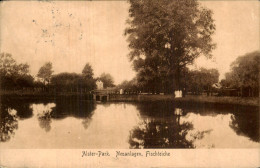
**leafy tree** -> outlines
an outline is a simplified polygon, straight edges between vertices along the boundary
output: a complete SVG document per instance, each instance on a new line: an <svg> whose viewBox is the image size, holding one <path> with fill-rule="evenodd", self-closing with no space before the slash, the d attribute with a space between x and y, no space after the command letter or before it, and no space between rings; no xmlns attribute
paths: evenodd
<svg viewBox="0 0 260 168"><path fill-rule="evenodd" d="M29 75L29 65L27 64L20 64L14 67L15 69L15 73L17 73L17 75Z"/></svg>
<svg viewBox="0 0 260 168"><path fill-rule="evenodd" d="M226 86L227 87L236 88L240 88L241 92L245 91L248 93L241 93L241 95L253 96L257 96L259 93L259 84L260 76L259 78L260 60L260 52L258 51L254 51L256 52L249 53L239 57L231 64L231 72L225 74L226 79L222 81Z"/></svg>
<svg viewBox="0 0 260 168"><path fill-rule="evenodd" d="M2 76L23 75L28 75L29 73L29 65L27 64L17 64L15 60L13 59L11 54L7 53L1 53L0 56L0 73Z"/></svg>
<svg viewBox="0 0 260 168"><path fill-rule="evenodd" d="M116 86L114 84L114 80L112 76L108 73L102 73L99 78L103 83L104 88Z"/></svg>
<svg viewBox="0 0 260 168"><path fill-rule="evenodd" d="M214 69L208 69L202 68L199 70L188 71L187 75L186 76L186 80L189 82L186 82L187 91L192 92L196 94L199 94L205 90L206 90L208 94L211 92L213 84L218 82L219 78L219 74L218 70Z"/></svg>
<svg viewBox="0 0 260 168"><path fill-rule="evenodd" d="M13 59L11 54L7 53L1 53L0 56L0 70L1 88L4 89L9 89L16 88L31 87L33 84L33 78L29 73L29 65L27 64L17 64L15 60Z"/></svg>
<svg viewBox="0 0 260 168"><path fill-rule="evenodd" d="M44 88L44 83L38 80L39 81L34 81L33 84L34 88L38 90L40 88Z"/></svg>
<svg viewBox="0 0 260 168"><path fill-rule="evenodd" d="M50 62L45 63L41 68L40 68L38 72L37 77L41 78L44 82L45 85L47 81L48 84L49 83L51 78L51 76L53 72L52 67L52 63Z"/></svg>
<svg viewBox="0 0 260 168"><path fill-rule="evenodd" d="M118 89L122 89L127 92L136 92L140 90L140 88L137 81L137 78L133 78L132 80L128 81L126 80L122 82L122 83L117 86Z"/></svg>
<svg viewBox="0 0 260 168"><path fill-rule="evenodd" d="M70 73L64 72L66 73L62 73L55 75L54 74L51 78L51 85L52 85L57 89L61 91L73 91L77 85L76 82L80 76L79 74L74 73Z"/></svg>
<svg viewBox="0 0 260 168"><path fill-rule="evenodd" d="M82 71L83 76L86 78L93 79L93 74L94 76L93 71L93 70L90 64L88 62L84 67Z"/></svg>
<svg viewBox="0 0 260 168"><path fill-rule="evenodd" d="M1 53L0 56L0 70L1 76L5 76L13 74L16 66L17 66L16 63L17 62L13 59L11 54L7 53Z"/></svg>
<svg viewBox="0 0 260 168"><path fill-rule="evenodd" d="M205 8L201 7L197 0L175 0L177 1L167 0L158 1L152 0L129 0L130 5L129 14L129 18L127 22L129 26L126 28L125 33L128 37L129 47L131 51L129 54L130 61L132 61L135 69L138 73L138 81L142 84L151 87L153 83L156 87L164 87L169 92L173 92L172 88L181 89L181 84L180 83L182 70L184 69L187 64L193 64L194 59L202 55L206 56L208 58L212 58L211 51L216 46L212 42L211 36L215 30L215 25L212 16L212 11Z"/></svg>
<svg viewBox="0 0 260 168"><path fill-rule="evenodd" d="M83 75L75 73L70 73L64 72L66 73L62 73L55 75L53 75L51 79L51 85L56 88L57 91L70 91L68 92L77 91L89 91L94 89L95 87L95 80L93 79L88 79L83 76Z"/></svg>
<svg viewBox="0 0 260 168"><path fill-rule="evenodd" d="M16 80L16 83L18 86L23 88L24 87L28 87L26 88L30 87L33 87L34 83L33 81L34 81L33 77L30 75L21 75L23 76L19 76Z"/></svg>

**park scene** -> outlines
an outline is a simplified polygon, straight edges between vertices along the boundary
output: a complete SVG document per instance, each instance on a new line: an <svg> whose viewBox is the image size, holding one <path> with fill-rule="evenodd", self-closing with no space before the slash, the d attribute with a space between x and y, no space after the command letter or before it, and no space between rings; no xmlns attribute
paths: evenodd
<svg viewBox="0 0 260 168"><path fill-rule="evenodd" d="M111 149L115 148L128 149L161 148L258 148L260 143L259 132L259 83L260 77L259 22L253 12L258 9L254 1L246 2L203 2L195 0L158 1L140 0L129 0L127 1L71 1L65 2L51 1L1 2L2 13L0 67L0 148L7 149L16 148L29 149L40 148L47 149L80 148ZM250 11L238 14L238 8L247 7ZM12 13L12 9L17 9L17 14ZM19 3L23 3L23 7L19 9ZM40 10L44 15L37 14ZM228 15L223 18L223 13Z"/></svg>

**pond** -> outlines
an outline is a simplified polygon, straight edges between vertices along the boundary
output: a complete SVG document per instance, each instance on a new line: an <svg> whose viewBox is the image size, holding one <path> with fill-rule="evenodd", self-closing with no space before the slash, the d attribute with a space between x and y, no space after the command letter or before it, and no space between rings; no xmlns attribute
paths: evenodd
<svg viewBox="0 0 260 168"><path fill-rule="evenodd" d="M94 148L120 148L124 149L133 148L231 148L258 148L260 144L259 135L259 113L257 108L249 107L226 107L214 105L209 106L203 105L185 104L180 107L169 101L147 102L117 102L97 103L68 98L49 100L9 99L2 98L1 102L0 131L0 149L11 148L56 148L60 149L71 148L79 148L83 149Z"/></svg>

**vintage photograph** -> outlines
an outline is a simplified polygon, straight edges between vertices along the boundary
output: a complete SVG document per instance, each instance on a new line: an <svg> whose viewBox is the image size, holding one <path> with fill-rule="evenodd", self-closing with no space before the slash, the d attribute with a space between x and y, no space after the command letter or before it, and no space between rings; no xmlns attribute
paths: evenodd
<svg viewBox="0 0 260 168"><path fill-rule="evenodd" d="M208 1L186 0L138 0L116 1L44 1L1 1L0 20L0 150L17 149L180 149L258 149L260 144L259 131L259 72L260 66L259 1Z"/></svg>

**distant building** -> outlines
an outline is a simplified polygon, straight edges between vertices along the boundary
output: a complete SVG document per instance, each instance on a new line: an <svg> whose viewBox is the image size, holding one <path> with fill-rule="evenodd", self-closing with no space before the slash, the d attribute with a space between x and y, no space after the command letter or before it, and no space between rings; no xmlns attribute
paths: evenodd
<svg viewBox="0 0 260 168"><path fill-rule="evenodd" d="M97 89L99 90L103 89L103 82L99 80L96 81Z"/></svg>

